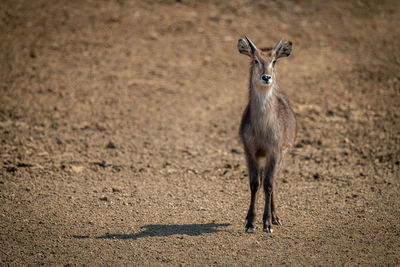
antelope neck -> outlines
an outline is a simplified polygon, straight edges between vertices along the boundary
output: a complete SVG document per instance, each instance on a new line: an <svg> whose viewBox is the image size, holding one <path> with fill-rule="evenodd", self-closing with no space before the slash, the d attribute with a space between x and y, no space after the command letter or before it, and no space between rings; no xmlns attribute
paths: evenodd
<svg viewBox="0 0 400 267"><path fill-rule="evenodd" d="M257 89L252 85L251 84L250 95L250 100L252 104L251 106L257 109L262 110L266 110L270 108L274 103L276 98L275 96L277 92L278 89L276 83L274 83L268 88Z"/></svg>

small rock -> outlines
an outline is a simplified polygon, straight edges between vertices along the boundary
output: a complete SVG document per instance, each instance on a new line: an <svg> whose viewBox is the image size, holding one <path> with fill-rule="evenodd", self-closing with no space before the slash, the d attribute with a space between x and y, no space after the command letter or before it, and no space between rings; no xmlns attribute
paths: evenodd
<svg viewBox="0 0 400 267"><path fill-rule="evenodd" d="M112 167L115 172L120 172L121 170L122 169L118 166L116 165L112 165L114 166Z"/></svg>
<svg viewBox="0 0 400 267"><path fill-rule="evenodd" d="M230 164L226 164L225 163L224 168L228 169L232 169L232 165Z"/></svg>
<svg viewBox="0 0 400 267"><path fill-rule="evenodd" d="M234 154L240 154L238 150L234 148L232 150L231 148L231 153Z"/></svg>
<svg viewBox="0 0 400 267"><path fill-rule="evenodd" d="M6 168L7 173L8 172L12 172L13 173L17 171L17 168L14 166L10 166Z"/></svg>
<svg viewBox="0 0 400 267"><path fill-rule="evenodd" d="M212 61L212 58L211 57L206 55L207 56L204 56L203 60L203 64L207 65L208 64Z"/></svg>
<svg viewBox="0 0 400 267"><path fill-rule="evenodd" d="M155 31L151 32L149 34L150 39L153 40L158 40L159 38L159 34Z"/></svg>
<svg viewBox="0 0 400 267"><path fill-rule="evenodd" d="M96 123L96 125L95 126L98 131L104 131L107 129L105 127L101 125Z"/></svg>
<svg viewBox="0 0 400 267"><path fill-rule="evenodd" d="M121 192L121 190L116 188L112 188L112 192L115 193Z"/></svg>
<svg viewBox="0 0 400 267"><path fill-rule="evenodd" d="M27 163L26 163L20 162L22 163L18 163L17 166L18 167L31 167L34 165Z"/></svg>
<svg viewBox="0 0 400 267"><path fill-rule="evenodd" d="M165 167L172 165L168 162L164 162L166 163L163 163L163 168L167 168Z"/></svg>
<svg viewBox="0 0 400 267"><path fill-rule="evenodd" d="M72 171L79 173L80 172L83 170L83 166L78 166L72 165L71 167Z"/></svg>
<svg viewBox="0 0 400 267"><path fill-rule="evenodd" d="M110 141L106 146L106 148L111 149L115 149L116 147L114 143Z"/></svg>
<svg viewBox="0 0 400 267"><path fill-rule="evenodd" d="M106 164L105 160L100 161L102 162L93 162L93 164L104 168L105 166L106 168Z"/></svg>
<svg viewBox="0 0 400 267"><path fill-rule="evenodd" d="M176 169L172 168L168 168L167 171L168 174L175 173L176 171ZM196 173L196 171L194 170L190 170L194 173Z"/></svg>
<svg viewBox="0 0 400 267"><path fill-rule="evenodd" d="M105 196L103 196L99 198L99 200L104 201L108 201L108 198Z"/></svg>

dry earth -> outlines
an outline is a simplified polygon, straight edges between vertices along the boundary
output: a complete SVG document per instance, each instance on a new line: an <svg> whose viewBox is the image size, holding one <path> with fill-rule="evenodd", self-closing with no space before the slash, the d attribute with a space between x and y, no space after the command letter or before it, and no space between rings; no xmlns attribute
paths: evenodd
<svg viewBox="0 0 400 267"><path fill-rule="evenodd" d="M263 265L343 265L400 266L400 1L394 1L159 1L3 1L0 7L0 265L218 265ZM247 172L242 148L237 134L241 114L247 102L248 59L237 52L236 41L247 34L256 44L270 46L282 37L294 43L293 55L278 62L281 86L287 93L297 116L299 129L295 148L287 156L277 181L279 214L284 223L271 234L263 233L259 215L255 234L244 234L244 221L250 198ZM262 213L262 196L257 210Z"/></svg>

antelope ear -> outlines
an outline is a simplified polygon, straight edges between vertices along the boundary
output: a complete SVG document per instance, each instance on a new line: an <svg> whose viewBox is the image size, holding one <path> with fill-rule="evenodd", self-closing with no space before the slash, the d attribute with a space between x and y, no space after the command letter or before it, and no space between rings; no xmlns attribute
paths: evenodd
<svg viewBox="0 0 400 267"><path fill-rule="evenodd" d="M251 49L248 43L244 38L238 40L237 46L239 53L246 55L250 57L252 57L252 54Z"/></svg>
<svg viewBox="0 0 400 267"><path fill-rule="evenodd" d="M277 46L275 52L276 50L275 58L277 59L283 57L287 57L291 54L292 48L292 42L290 41L286 41L282 46L278 47Z"/></svg>

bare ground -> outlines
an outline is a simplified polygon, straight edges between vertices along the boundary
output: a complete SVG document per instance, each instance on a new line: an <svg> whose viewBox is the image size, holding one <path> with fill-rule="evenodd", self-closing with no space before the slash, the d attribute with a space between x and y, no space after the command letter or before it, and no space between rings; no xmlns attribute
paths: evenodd
<svg viewBox="0 0 400 267"><path fill-rule="evenodd" d="M166 1L1 1L0 6L0 254L1 265L261 265L359 265L398 266L400 262L400 7L399 1L270 1L222 1L218 2ZM278 179L278 210L283 223L273 234L262 233L261 216L254 234L244 234L244 221L250 198L247 173L243 152L237 133L241 115L247 100L248 60L236 51L236 41L246 34L257 44L271 46L282 37L294 43L293 55L277 63L281 87L287 92L297 116L299 129L296 146L286 158ZM262 213L262 196L257 210Z"/></svg>

